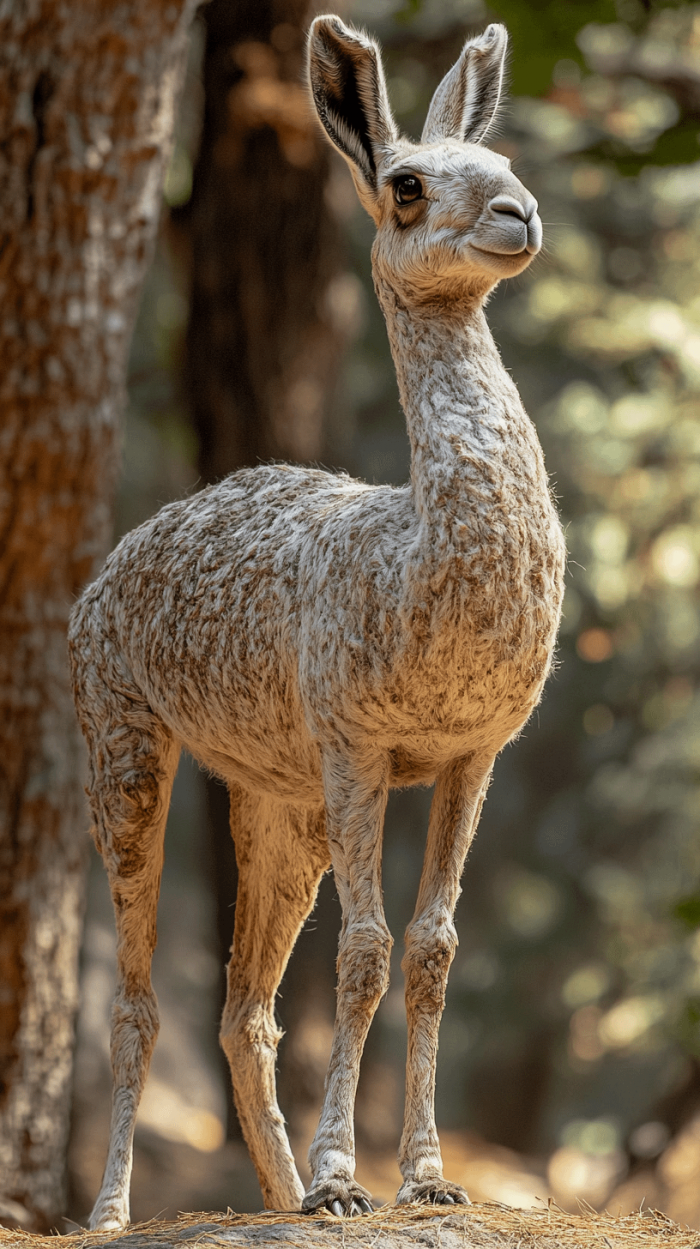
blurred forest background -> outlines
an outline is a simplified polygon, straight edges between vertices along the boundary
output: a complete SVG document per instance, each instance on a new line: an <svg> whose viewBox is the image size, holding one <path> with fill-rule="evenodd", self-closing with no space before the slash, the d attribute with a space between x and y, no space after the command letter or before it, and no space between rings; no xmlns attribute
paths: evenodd
<svg viewBox="0 0 700 1249"><path fill-rule="evenodd" d="M546 251L525 275L499 289L488 308L496 340L537 425L566 525L571 558L558 665L537 715L498 762L456 915L460 945L452 970L439 1057L437 1108L448 1177L466 1184L472 1196L526 1205L545 1198L634 1210L644 1202L700 1227L700 695L696 689L700 651L700 5L611 0L349 0L337 6L345 20L366 24L383 42L393 108L402 129L417 138L432 91L469 34L495 18L508 24L512 40L511 99L495 146L539 199ZM370 481L406 481L408 449L384 327L370 284L371 231L342 162L327 154L309 116L300 77L306 4L212 0L197 19L156 257L145 289L131 356L128 422L116 537L169 500L241 465L278 456L345 469ZM186 1208L258 1209L262 1200L234 1119L216 1037L224 956L232 931L236 876L225 828L225 794L186 759L180 769L170 818L154 978L164 1020L137 1128L132 1214L137 1220ZM392 985L370 1033L358 1099L359 1177L380 1200L396 1192L405 1046L400 937L414 903L431 794L418 790L392 795L387 819L384 875L387 919L397 941ZM302 1168L318 1109L331 1034L338 905L328 877L315 914L300 939L280 994L280 1098ZM95 855L88 906L70 1160L72 1217L83 1220L98 1190L106 1147L109 1104L108 1015L114 980L114 937L108 889Z"/></svg>

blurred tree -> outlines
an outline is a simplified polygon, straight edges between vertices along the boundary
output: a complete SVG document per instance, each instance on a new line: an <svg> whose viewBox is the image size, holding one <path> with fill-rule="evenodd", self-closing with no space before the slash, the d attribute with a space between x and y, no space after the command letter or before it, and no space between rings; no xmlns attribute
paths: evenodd
<svg viewBox="0 0 700 1249"><path fill-rule="evenodd" d="M0 982L0 1218L36 1229L47 1228L61 1214L86 843L81 783L81 746L70 695L65 642L66 619L75 596L103 559L110 541L128 343L138 294L150 258L192 4L95 0L68 5L42 0L38 4L5 6L0 24L0 202L3 222L0 262L3 424L0 434L0 586Z"/></svg>
<svg viewBox="0 0 700 1249"><path fill-rule="evenodd" d="M192 251L191 309L187 340L187 384L200 443L200 467L209 481L237 467L280 456L303 462L316 461L326 450L324 414L343 344L346 294L339 272L338 232L327 202L329 161L309 106L302 76L308 0L240 0L235 4L215 0L203 10L206 32L203 74L205 94L201 140L187 216Z"/></svg>
<svg viewBox="0 0 700 1249"><path fill-rule="evenodd" d="M204 105L201 137L189 203L173 213L174 224L187 227L191 280L190 312L186 343L186 383L199 444L199 465L203 481L215 481L233 470L275 458L305 462L316 461L328 451L327 414L342 350L354 316L356 283L341 271L337 226L329 205L329 157L311 112L302 79L308 0L214 0L202 11L206 30L203 71ZM208 801L222 968L230 950L236 884L235 861L228 823L228 794L220 784L208 780ZM319 945L311 966L296 959L285 982L284 1023L290 1025L311 1007L310 986L333 979L333 961L326 942ZM299 1046L281 1051L282 1101L288 1114L319 1092L319 1073Z"/></svg>

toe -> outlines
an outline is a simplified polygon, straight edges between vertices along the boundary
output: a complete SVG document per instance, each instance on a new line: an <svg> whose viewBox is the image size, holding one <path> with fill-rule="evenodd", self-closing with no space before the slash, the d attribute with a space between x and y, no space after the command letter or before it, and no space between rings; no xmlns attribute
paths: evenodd
<svg viewBox="0 0 700 1249"><path fill-rule="evenodd" d="M343 1178L333 1177L326 1181L322 1181L307 1192L302 1203L302 1210L307 1213L327 1211L338 1218L354 1217L369 1213L373 1210L369 1193L354 1181L348 1181Z"/></svg>
<svg viewBox="0 0 700 1249"><path fill-rule="evenodd" d="M354 1217L373 1212L373 1208L370 1202L365 1197L354 1197L352 1201L351 1214Z"/></svg>

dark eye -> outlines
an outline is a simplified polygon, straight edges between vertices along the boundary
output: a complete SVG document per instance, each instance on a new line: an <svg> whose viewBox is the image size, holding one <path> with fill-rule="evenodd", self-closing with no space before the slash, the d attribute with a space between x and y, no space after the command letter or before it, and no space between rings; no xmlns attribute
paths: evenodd
<svg viewBox="0 0 700 1249"><path fill-rule="evenodd" d="M416 201L422 197L423 189L421 184L418 178L412 175L399 177L394 183L394 195L395 199L398 204L405 204Z"/></svg>

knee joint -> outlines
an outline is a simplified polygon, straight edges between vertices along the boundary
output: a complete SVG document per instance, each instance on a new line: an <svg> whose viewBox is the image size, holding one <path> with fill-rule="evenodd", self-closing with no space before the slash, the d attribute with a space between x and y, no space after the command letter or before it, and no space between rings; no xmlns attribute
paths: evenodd
<svg viewBox="0 0 700 1249"><path fill-rule="evenodd" d="M274 1056L283 1033L275 1024L272 1010L260 1003L225 1008L219 1035L221 1045L227 1055L241 1060L252 1052L261 1053L268 1052Z"/></svg>
<svg viewBox="0 0 700 1249"><path fill-rule="evenodd" d="M377 1005L388 988L391 949L393 941L388 929L374 925L370 928L358 928L346 932L341 939L338 960L338 991L364 1003Z"/></svg>
<svg viewBox="0 0 700 1249"><path fill-rule="evenodd" d="M424 928L407 932L406 951L402 964L406 982L407 1003L413 1007L433 1010L444 1006L445 992L448 974L457 945L456 931L451 923L444 923L429 930Z"/></svg>
<svg viewBox="0 0 700 1249"><path fill-rule="evenodd" d="M138 1082L143 1078L159 1032L159 1014L155 994L151 991L128 997L120 993L115 998L112 1010L111 1057L114 1070L127 1075L130 1081Z"/></svg>

